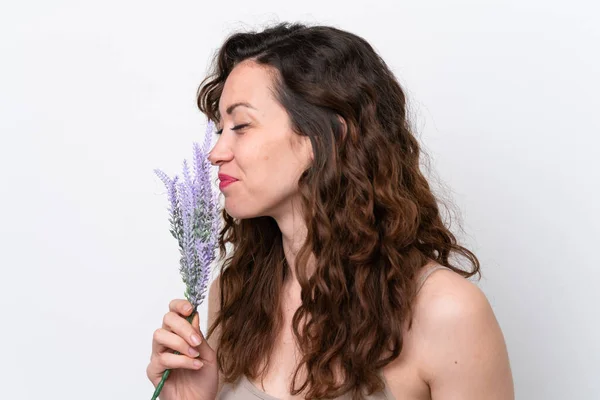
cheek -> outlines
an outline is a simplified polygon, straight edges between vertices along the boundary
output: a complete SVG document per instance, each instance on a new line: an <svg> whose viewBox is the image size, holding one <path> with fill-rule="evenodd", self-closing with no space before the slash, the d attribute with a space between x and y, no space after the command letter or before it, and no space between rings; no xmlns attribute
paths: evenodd
<svg viewBox="0 0 600 400"><path fill-rule="evenodd" d="M243 152L238 154L238 162L243 170L249 185L247 189L252 192L252 195L259 198L263 196L271 197L274 193L287 192L297 187L297 181L302 171L302 166L298 155L294 151L279 140L250 147L246 147Z"/></svg>
<svg viewBox="0 0 600 400"><path fill-rule="evenodd" d="M265 146L254 146L245 148L243 152L239 152L236 156L238 165L246 182L246 189L252 197L259 197L272 182L278 180L277 156L269 153Z"/></svg>

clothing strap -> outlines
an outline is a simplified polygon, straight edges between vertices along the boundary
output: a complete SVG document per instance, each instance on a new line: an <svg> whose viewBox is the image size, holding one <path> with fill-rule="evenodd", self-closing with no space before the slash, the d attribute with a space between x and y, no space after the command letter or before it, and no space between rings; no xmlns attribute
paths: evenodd
<svg viewBox="0 0 600 400"><path fill-rule="evenodd" d="M441 265L436 265L432 267L431 267L425 272L420 276L417 286L417 292L419 292L428 277L434 272L441 269L444 269L452 271L451 269L445 266Z"/></svg>

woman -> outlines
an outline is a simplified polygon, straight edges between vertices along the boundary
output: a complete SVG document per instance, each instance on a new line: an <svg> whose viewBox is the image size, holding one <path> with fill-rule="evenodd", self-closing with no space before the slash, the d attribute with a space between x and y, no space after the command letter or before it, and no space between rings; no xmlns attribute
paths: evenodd
<svg viewBox="0 0 600 400"><path fill-rule="evenodd" d="M228 242L233 250L209 292L209 330L205 341L196 315L191 326L184 318L190 314L186 300L173 300L160 328L155 332L147 375L155 387L167 367L173 370L160 395L163 400L346 398L501 400L513 399L513 385L504 338L490 306L482 292L467 279L480 271L476 255L459 245L440 217L437 202L419 168L420 147L407 122L404 93L389 68L363 38L331 27L282 23L262 31L234 34L221 47L213 73L201 84L197 105L218 127L219 137L208 158L218 170L225 202L220 243L222 255ZM462 256L471 268L460 267L451 261L454 255Z"/></svg>

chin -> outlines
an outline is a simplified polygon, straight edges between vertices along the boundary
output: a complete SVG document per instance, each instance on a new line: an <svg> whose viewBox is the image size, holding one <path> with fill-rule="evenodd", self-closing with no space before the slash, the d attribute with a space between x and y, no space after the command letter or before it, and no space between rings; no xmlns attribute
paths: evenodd
<svg viewBox="0 0 600 400"><path fill-rule="evenodd" d="M255 213L254 213L250 210L237 207L228 207L226 203L224 208L227 213L232 217L236 219L242 220L243 219L249 219L254 218L259 216L259 214Z"/></svg>
<svg viewBox="0 0 600 400"><path fill-rule="evenodd" d="M268 213L264 212L251 212L250 210L246 210L232 209L225 207L226 212L232 217L239 220L249 219L261 217L265 217L272 216Z"/></svg>
<svg viewBox="0 0 600 400"><path fill-rule="evenodd" d="M240 213L235 210L225 207L225 210L230 217L237 219L244 219L248 218L245 213Z"/></svg>
<svg viewBox="0 0 600 400"><path fill-rule="evenodd" d="M277 209L277 207L273 207L271 203L267 204L261 200L255 199L250 200L244 202L240 202L231 198L225 198L224 205L225 211L232 217L239 220L256 218L261 217L273 217L274 213L273 211ZM250 196L246 197L249 199Z"/></svg>

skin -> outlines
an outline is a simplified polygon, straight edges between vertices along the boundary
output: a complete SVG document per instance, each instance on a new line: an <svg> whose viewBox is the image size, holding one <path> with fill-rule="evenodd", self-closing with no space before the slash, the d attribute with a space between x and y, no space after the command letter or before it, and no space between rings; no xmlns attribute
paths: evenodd
<svg viewBox="0 0 600 400"><path fill-rule="evenodd" d="M394 398L412 400L505 400L514 399L513 383L505 341L490 304L480 289L471 282L448 270L438 270L430 275L416 298L413 326L410 331L404 326L404 347L399 357L383 369L383 374ZM282 233L285 256L293 272L295 256L306 235L297 189L297 179L314 158L309 140L292 132L286 111L274 98L270 89L272 80L268 69L247 60L234 68L225 84L219 105L222 119L219 129L224 129L209 156L211 163L221 172L239 180L223 189L226 211L235 218L270 216L275 219ZM146 373L153 384L157 385L165 368L174 368L161 393L161 400L214 399L222 386L216 364L216 351L219 334L218 328L207 343L200 331L197 315L191 325L183 319L189 314L182 310L188 301L177 299L171 302L162 327L155 332L152 345L152 357ZM261 390L280 399L296 399L302 396L291 396L288 389L296 364L289 360L299 360L291 329L291 318L300 304L300 287L293 273L286 285L282 301L286 326L279 335L270 358L271 365L262 385L258 382L251 382ZM209 289L208 324L212 325L218 309L219 287L216 278ZM190 347L198 349L204 366L197 368L192 366L193 357L185 355ZM250 103L251 107L237 106L229 115L226 108L238 102ZM193 333L202 339L200 346L195 346L191 339ZM240 130L231 130L236 126L250 124ZM179 350L183 355L171 355L172 350ZM432 260L423 270L436 265Z"/></svg>
<svg viewBox="0 0 600 400"><path fill-rule="evenodd" d="M270 216L275 219L283 235L284 251L289 262L294 258L306 235L306 228L302 220L302 212L298 192L297 183L300 176L313 159L312 147L309 139L293 132L287 112L274 98L271 91L271 76L267 69L252 62L246 61L234 68L224 86L220 101L222 120L218 128L223 130L209 156L212 165L218 166L219 173L227 174L240 180L223 189L224 207L231 216L239 219L261 216ZM226 113L228 107L239 102L247 102L253 107L237 106L230 115ZM231 130L234 126L250 124L241 130Z"/></svg>

